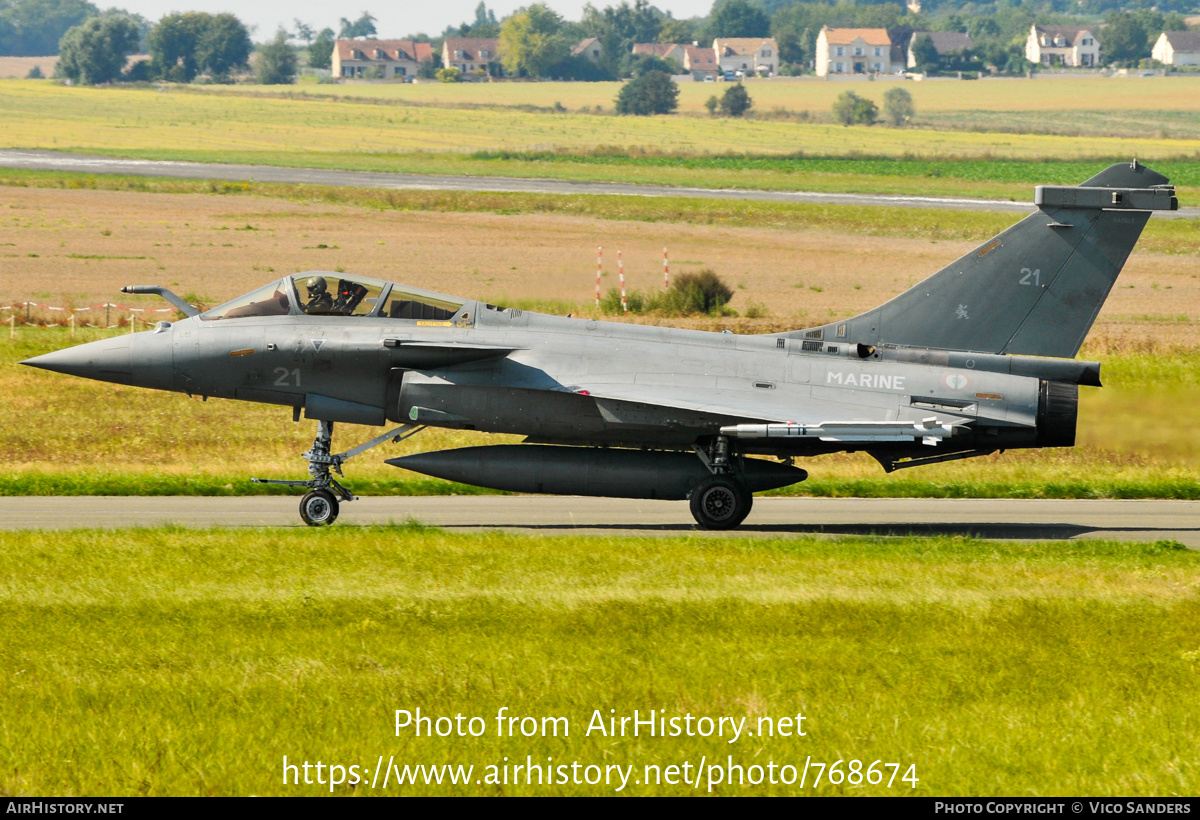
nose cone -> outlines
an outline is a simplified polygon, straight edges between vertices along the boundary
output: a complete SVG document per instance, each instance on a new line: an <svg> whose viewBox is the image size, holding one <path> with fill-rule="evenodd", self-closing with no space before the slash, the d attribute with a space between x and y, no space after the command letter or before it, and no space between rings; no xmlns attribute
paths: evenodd
<svg viewBox="0 0 1200 820"><path fill-rule="evenodd" d="M172 346L170 333L145 332L106 339L46 354L22 361L21 364L60 373L107 382L160 389L172 389Z"/></svg>
<svg viewBox="0 0 1200 820"><path fill-rule="evenodd" d="M57 351L26 360L22 364L59 373L106 381L127 383L132 375L131 350L131 336L120 336Z"/></svg>

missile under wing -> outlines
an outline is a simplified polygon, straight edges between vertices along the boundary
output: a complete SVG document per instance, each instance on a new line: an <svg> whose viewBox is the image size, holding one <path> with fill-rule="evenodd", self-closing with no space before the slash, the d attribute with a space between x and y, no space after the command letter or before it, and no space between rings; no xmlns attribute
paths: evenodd
<svg viewBox="0 0 1200 820"><path fill-rule="evenodd" d="M267 480L308 489L299 506L306 524L331 524L352 494L338 479L345 461L376 446L408 437L429 426L523 435L526 443L463 448L392 458L388 463L434 476L509 491L688 500L699 525L715 529L735 528L751 510L753 493L803 481L808 474L794 462L833 451L866 451L888 471L1020 448L1071 446L1074 442L1079 384L1099 385L1099 364L1074 359L1152 211L1178 208L1168 178L1136 163L1112 166L1077 187L1037 186L1037 211L907 291L864 314L816 327L768 335L713 333L542 315L343 273L313 272L292 275L202 313L162 287L136 286L125 291L160 293L186 315L147 332L98 341L30 359L23 364L95 379L198 395L279 405L318 422L306 480ZM348 451L333 453L332 428L337 423L398 426Z"/></svg>

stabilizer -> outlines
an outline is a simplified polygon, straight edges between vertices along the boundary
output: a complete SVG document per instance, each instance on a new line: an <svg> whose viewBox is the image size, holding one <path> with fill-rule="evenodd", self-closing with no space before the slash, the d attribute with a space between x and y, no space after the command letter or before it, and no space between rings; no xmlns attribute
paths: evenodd
<svg viewBox="0 0 1200 820"><path fill-rule="evenodd" d="M1071 358L1076 355L1153 210L1176 210L1179 206L1166 177L1137 163L1114 165L1077 187L1037 186L1035 201L1039 210L904 293L876 308L847 320L787 334L792 337L871 345Z"/></svg>

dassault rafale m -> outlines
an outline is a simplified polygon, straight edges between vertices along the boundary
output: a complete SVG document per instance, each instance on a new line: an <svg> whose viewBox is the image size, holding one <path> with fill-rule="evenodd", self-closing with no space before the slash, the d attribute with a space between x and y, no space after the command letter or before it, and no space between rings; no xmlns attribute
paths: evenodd
<svg viewBox="0 0 1200 820"><path fill-rule="evenodd" d="M160 294L187 317L146 331L85 344L26 360L33 367L126 385L279 405L318 423L306 480L261 480L307 488L299 513L308 525L330 524L353 495L337 478L346 460L378 445L408 437L428 426L524 435L523 444L468 447L403 456L387 463L437 477L511 492L688 500L697 523L707 529L733 529L750 513L754 492L795 484L808 476L794 461L834 451L866 451L888 471L1021 448L1064 447L1074 444L1079 384L1099 386L1099 364L1074 359L1152 211L1179 207L1167 177L1136 163L1114 165L1076 187L1036 186L1035 212L907 291L860 315L812 328L758 336L694 331L536 314L343 273L313 272L291 275L203 313L161 286L127 286L123 292ZM334 423L384 426L401 425L351 450L332 452Z"/></svg>

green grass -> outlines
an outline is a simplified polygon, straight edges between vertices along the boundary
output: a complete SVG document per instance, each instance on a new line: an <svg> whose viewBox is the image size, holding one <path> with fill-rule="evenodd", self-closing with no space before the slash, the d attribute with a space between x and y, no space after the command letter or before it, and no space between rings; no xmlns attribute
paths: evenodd
<svg viewBox="0 0 1200 820"><path fill-rule="evenodd" d="M376 528L0 532L0 795L328 795L328 785L282 785L282 760L374 768L377 763L475 766L468 786L337 787L337 794L612 794L606 785L475 785L489 764L542 763L634 766L628 794L707 793L687 786L638 786L645 766L727 761L748 765L861 760L914 764L918 788L821 784L802 793L837 794L1166 796L1195 794L1200 784L1194 746L1200 723L1193 701L1200 660L1200 556L1171 543L997 543L959 538L532 538L496 533L452 535L412 525ZM607 737L584 733L592 716L632 716L634 709L670 717L778 718L803 713L806 737ZM428 738L395 728L395 710L485 719L483 737ZM567 717L567 737L496 737L494 717L503 706L512 716ZM796 794L798 786L718 787L714 794Z"/></svg>
<svg viewBox="0 0 1200 820"><path fill-rule="evenodd" d="M1097 173L1099 158L1063 160L981 159L944 160L893 156L808 156L803 153L786 156L739 154L700 157L619 151L597 151L586 155L550 152L479 151L469 155L469 159L481 162L516 160L529 163L561 163L628 168L675 168L708 172L740 171L748 175L762 171L767 178L775 178L779 188L800 188L813 176L819 186L827 176L861 176L877 183L890 177L942 179L959 183L990 183L1020 185L1023 193L1032 184L1076 185ZM1178 158L1163 166L1177 186L1192 187L1200 186L1200 160Z"/></svg>

